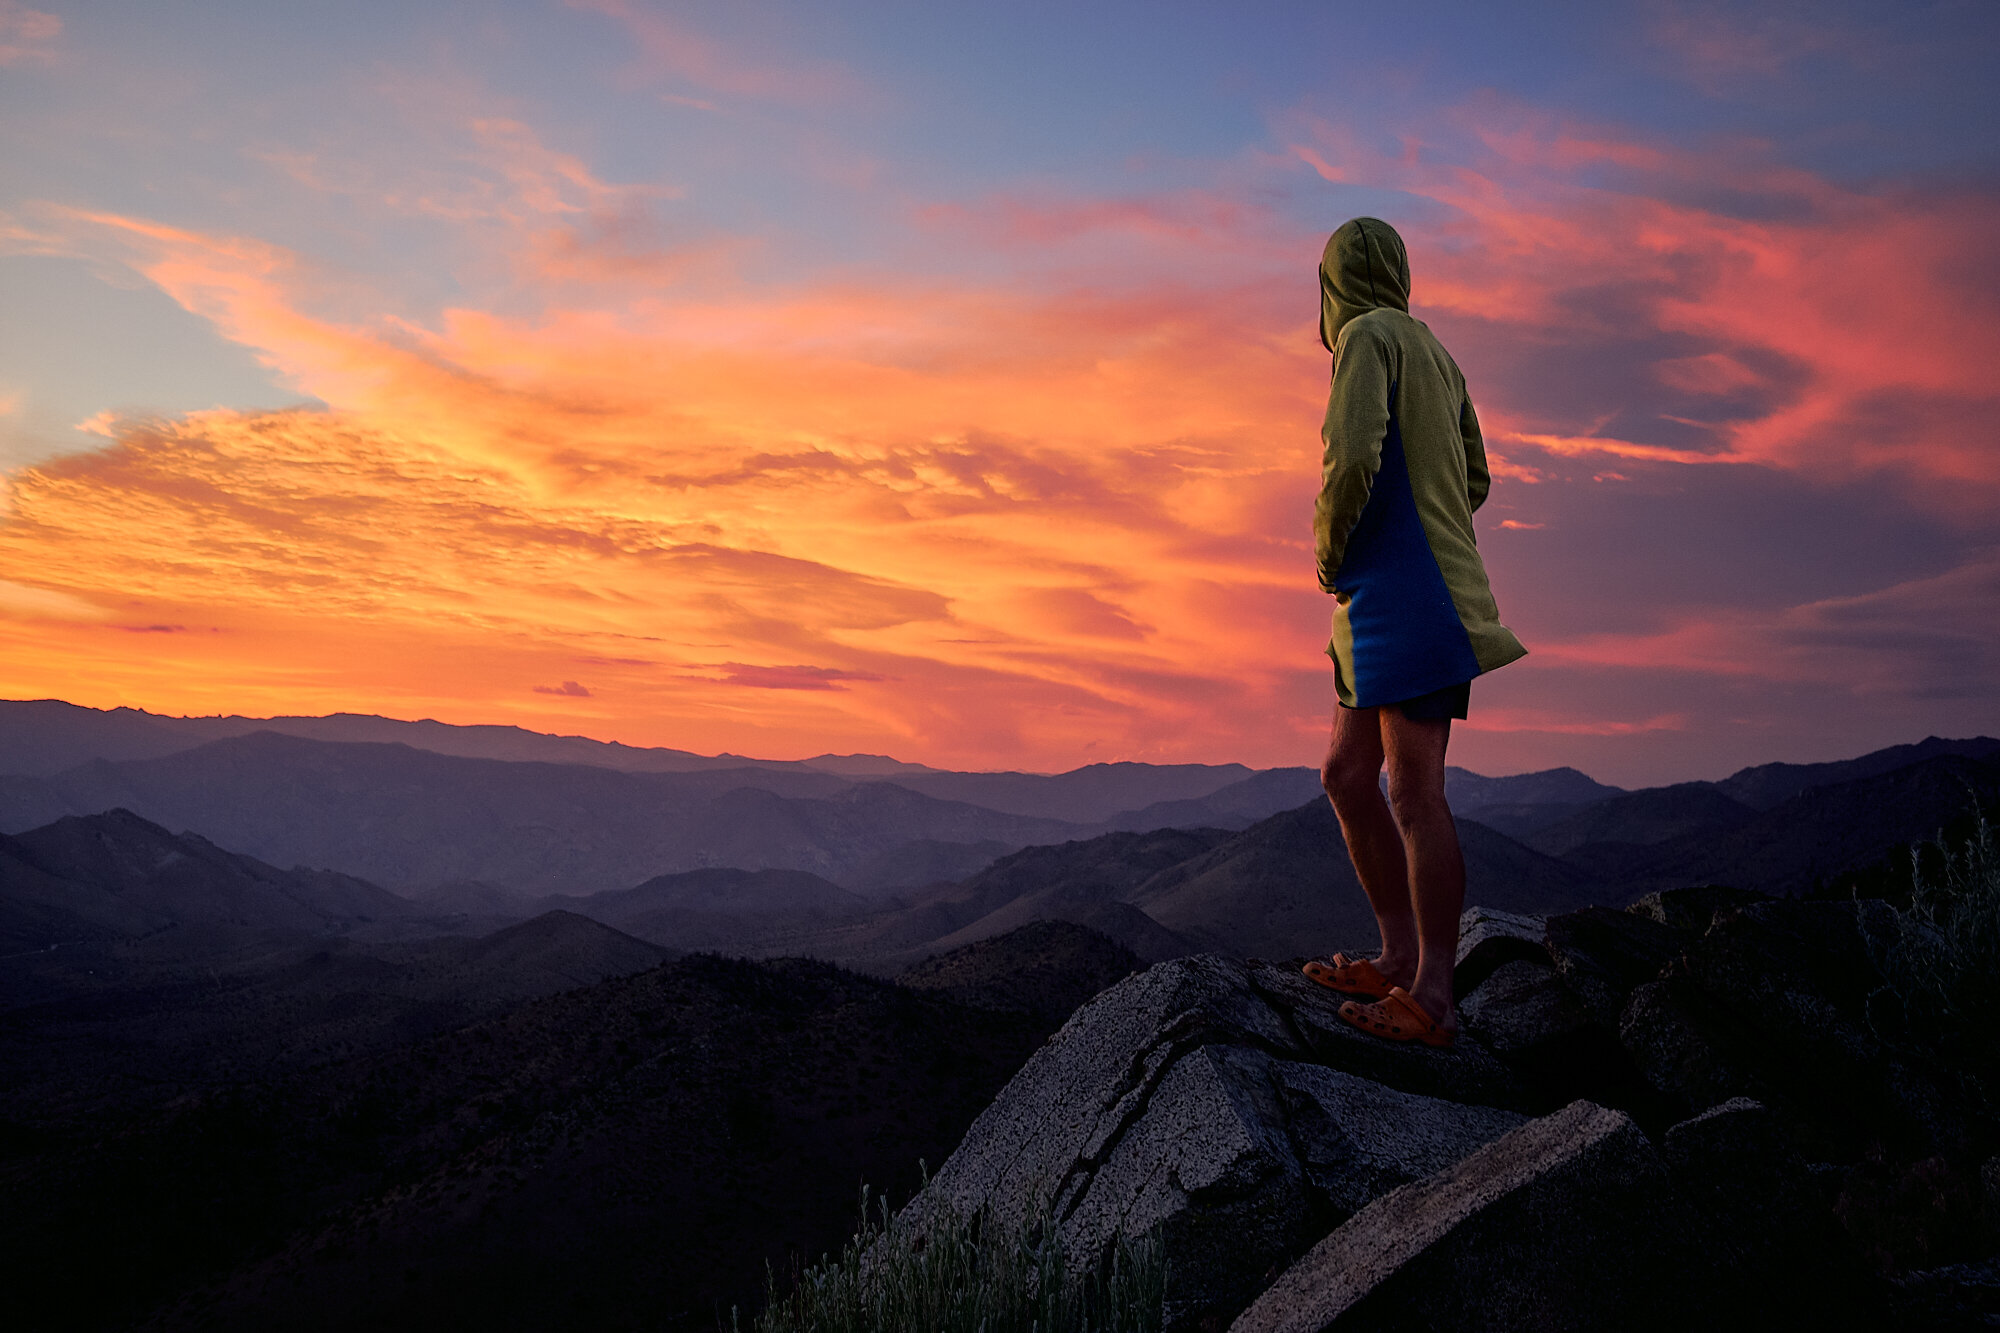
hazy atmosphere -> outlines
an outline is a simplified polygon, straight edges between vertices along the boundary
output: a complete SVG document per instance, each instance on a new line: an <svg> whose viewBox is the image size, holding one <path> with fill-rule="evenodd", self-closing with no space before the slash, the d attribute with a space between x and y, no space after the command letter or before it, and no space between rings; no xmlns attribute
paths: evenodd
<svg viewBox="0 0 2000 1333"><path fill-rule="evenodd" d="M1410 241L1414 312L1453 349L1479 408L1496 479L1478 533L1503 615L1532 655L1477 684L1452 759L1488 775L1568 765L1628 787L2000 729L1999 155L1993 74L2000 17L1991 5L952 5L918 4L59 5L0 2L0 694L171 714L372 712L780 759L862 751L958 769L1062 770L1101 760L1310 765L1334 701L1309 540L1329 359L1315 337L1317 251L1342 218L1379 215Z"/></svg>

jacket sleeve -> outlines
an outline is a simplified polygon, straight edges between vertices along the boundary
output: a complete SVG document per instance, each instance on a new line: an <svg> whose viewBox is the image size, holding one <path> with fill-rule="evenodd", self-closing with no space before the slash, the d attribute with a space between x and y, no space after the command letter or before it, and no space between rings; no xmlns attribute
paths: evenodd
<svg viewBox="0 0 2000 1333"><path fill-rule="evenodd" d="M1322 435L1324 445L1321 487L1315 508L1315 547L1320 587L1329 594L1337 591L1336 579L1351 534L1366 505L1379 467L1390 421L1390 394L1393 376L1388 347L1357 321L1344 329L1337 345L1331 389Z"/></svg>
<svg viewBox="0 0 2000 1333"><path fill-rule="evenodd" d="M1483 448L1483 439L1469 393L1462 402L1459 427L1465 456L1469 506L1474 512L1484 503L1490 491L1491 479Z"/></svg>

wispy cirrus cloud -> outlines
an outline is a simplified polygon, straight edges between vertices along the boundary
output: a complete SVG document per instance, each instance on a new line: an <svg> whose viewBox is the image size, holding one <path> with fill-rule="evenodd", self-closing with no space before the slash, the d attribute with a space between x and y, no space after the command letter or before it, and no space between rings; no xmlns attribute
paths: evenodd
<svg viewBox="0 0 2000 1333"><path fill-rule="evenodd" d="M848 681L879 682L885 678L877 674L810 665L761 665L738 663L723 663L714 668L723 672L719 683L761 689L823 691L846 691Z"/></svg>

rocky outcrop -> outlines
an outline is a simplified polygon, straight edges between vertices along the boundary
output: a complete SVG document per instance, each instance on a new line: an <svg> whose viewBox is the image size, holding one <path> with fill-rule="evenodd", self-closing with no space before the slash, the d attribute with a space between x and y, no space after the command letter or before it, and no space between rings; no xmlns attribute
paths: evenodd
<svg viewBox="0 0 2000 1333"><path fill-rule="evenodd" d="M1718 915L1766 900L1768 896L1755 891L1717 885L1700 885L1657 891L1644 895L1633 902L1627 910L1673 928L1700 933L1706 931Z"/></svg>
<svg viewBox="0 0 2000 1333"><path fill-rule="evenodd" d="M1636 986L1653 979L1692 942L1689 934L1635 913L1607 908L1590 908L1549 919L1545 941L1557 971L1593 1019L1609 1027L1615 1027L1627 997Z"/></svg>
<svg viewBox="0 0 2000 1333"><path fill-rule="evenodd" d="M1333 1330L1586 1330L1700 1326L1707 1312L1691 1299L1713 1285L1714 1265L1702 1241L1700 1221L1679 1195L1656 1151L1628 1116L1580 1101L1520 1128L1427 1179L1390 1192L1334 1230L1274 1282L1232 1325L1232 1333L1329 1333Z"/></svg>
<svg viewBox="0 0 2000 1333"><path fill-rule="evenodd" d="M1523 1094L1506 1070L1473 1042L1424 1056L1353 1034L1333 1017L1339 997L1279 968L1199 956L1157 965L1085 1005L976 1121L917 1207L945 1207L965 1215L984 1207L1002 1222L1027 1223L1045 1206L1072 1254L1096 1262L1123 1236L1159 1233L1169 1253L1168 1316L1175 1326L1237 1311L1279 1270L1326 1230L1385 1191L1427 1176L1526 1120L1505 1106L1447 1099L1443 1091L1485 1091L1507 1101Z"/></svg>
<svg viewBox="0 0 2000 1333"><path fill-rule="evenodd" d="M1884 920L1880 905L1779 901L1708 887L1653 894L1625 912L1595 907L1549 919L1468 912L1459 953L1460 1040L1448 1051L1379 1041L1337 1020L1340 998L1285 965L1202 956L1160 964L1103 993L1071 1017L978 1120L914 1207L1055 1226L1078 1262L1102 1262L1120 1237L1157 1234L1167 1256L1167 1329L1312 1330L1356 1327L1522 1329L1685 1327L1753 1311L1834 1328L1878 1310L1889 1288L1837 1263L1845 1241L1833 1223L1833 1193L1864 1144L1923 1154L1966 1142L1966 1110L1884 1046L1866 1019Z"/></svg>
<svg viewBox="0 0 2000 1333"><path fill-rule="evenodd" d="M1531 961L1547 966L1549 959L1546 941L1546 918L1474 906L1463 914L1454 972L1455 997L1462 998L1500 967L1512 961Z"/></svg>

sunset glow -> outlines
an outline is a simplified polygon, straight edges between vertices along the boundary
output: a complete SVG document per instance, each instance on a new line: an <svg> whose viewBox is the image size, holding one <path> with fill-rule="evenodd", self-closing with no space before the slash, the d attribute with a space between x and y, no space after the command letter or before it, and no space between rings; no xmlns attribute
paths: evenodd
<svg viewBox="0 0 2000 1333"><path fill-rule="evenodd" d="M1605 24L1546 54L1570 71L1537 100L1525 42L1480 51L1471 32L1398 48L1382 17L1355 37L1403 53L1354 78L1327 17L1205 38L1212 17L1130 49L1133 66L1064 102L1061 52L1115 22L1022 17L990 55L934 18L892 35L879 14L595 3L396 18L298 34L247 12L154 41L159 15L0 6L0 270L6 359L0 362L0 695L184 713L377 712L780 758L864 750L954 768L1060 769L1098 760L1314 763L1333 698L1308 541L1326 378L1311 271L1330 227L1362 211L1391 219L1411 244L1414 304L1466 369L1497 477L1479 532L1503 613L1532 655L1477 686L1453 759L1489 773L1571 763L1615 783L1716 776L1743 762L1834 757L1924 736L2000 731L2000 191L1992 187L1992 22L1958 8L1918 48L1872 40L1866 13L1800 10L1832 43L1753 34L1717 47L1715 22ZM1878 141L1928 127L1948 91L1987 118L1902 163ZM286 37L326 50L295 87L279 77ZM1617 58L1649 92L1618 92L1589 69Z"/></svg>

